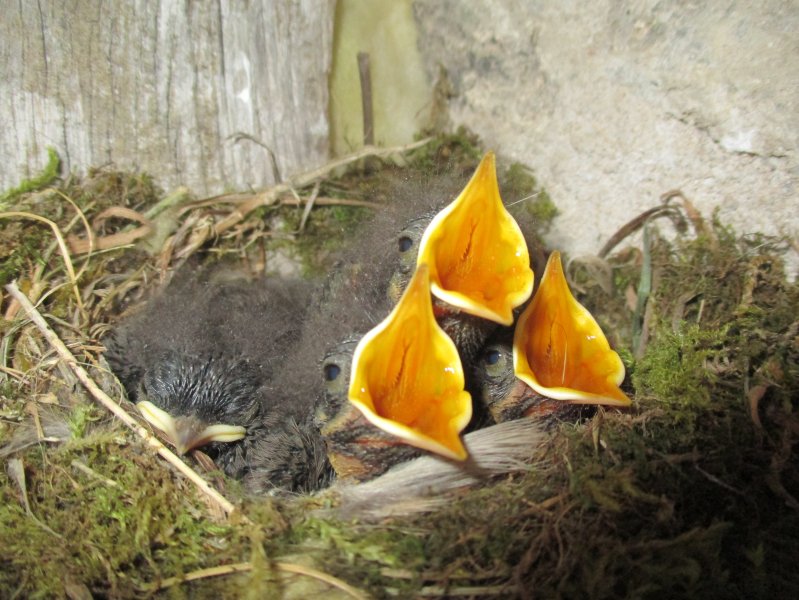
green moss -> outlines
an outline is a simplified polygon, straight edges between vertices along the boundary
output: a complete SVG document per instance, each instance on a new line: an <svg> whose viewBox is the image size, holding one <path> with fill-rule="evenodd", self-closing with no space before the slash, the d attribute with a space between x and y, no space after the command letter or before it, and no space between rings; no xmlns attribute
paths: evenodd
<svg viewBox="0 0 799 600"><path fill-rule="evenodd" d="M454 134L442 134L437 136L429 143L414 151L411 155L410 164L424 174L433 174L447 171L470 175L479 162L484 152L481 147L479 137L461 125Z"/></svg>
<svg viewBox="0 0 799 600"><path fill-rule="evenodd" d="M60 165L60 159L55 148L47 147L48 163L40 173L29 179L24 180L15 188L8 190L0 195L0 208L5 203L21 195L42 189L55 181L59 175Z"/></svg>
<svg viewBox="0 0 799 600"><path fill-rule="evenodd" d="M63 596L65 582L72 580L86 584L94 594L129 597L152 580L208 564L210 547L215 554L224 553L224 540L230 537L231 529L200 516L205 509L193 493L186 494L181 481L176 482L156 459L140 452L139 447L106 443L90 447L84 444L78 450L67 447L48 453L45 462L41 452L34 450L23 456L32 515L25 513L8 480L3 479L0 488L0 536L4 550L0 586L28 597ZM75 469L71 464L76 460L89 465L95 477Z"/></svg>
<svg viewBox="0 0 799 600"><path fill-rule="evenodd" d="M651 397L656 404L672 408L687 407L692 409L708 407L713 387L718 379L713 373L705 368L708 362L717 359L724 350L723 345L725 335L723 331L706 331L695 325L691 325L678 332L663 331L649 348L645 356L635 366L634 386L639 395Z"/></svg>
<svg viewBox="0 0 799 600"><path fill-rule="evenodd" d="M320 275L329 267L330 256L349 241L359 226L371 213L371 209L360 207L343 206L317 207L313 219L309 219L303 232L294 234L292 240L283 240L273 243L273 247L282 247L289 248L297 253L305 273L309 275ZM292 210L284 213L285 220L283 226L285 231L298 232L302 214L298 211Z"/></svg>
<svg viewBox="0 0 799 600"><path fill-rule="evenodd" d="M333 206L331 209L331 218L343 227L344 231L350 233L364 220L367 215L371 214L371 210L361 207Z"/></svg>
<svg viewBox="0 0 799 600"><path fill-rule="evenodd" d="M17 278L23 273L45 263L43 252L44 241L50 236L49 229L43 226L32 225L18 221L4 223L0 235L0 285L4 285Z"/></svg>
<svg viewBox="0 0 799 600"><path fill-rule="evenodd" d="M513 207L518 202L523 201L523 206L531 218L535 229L539 236L545 234L550 228L553 220L558 214L558 209L544 188L540 186L537 180L529 168L519 163L512 163L500 178L500 188L505 201Z"/></svg>
<svg viewBox="0 0 799 600"><path fill-rule="evenodd" d="M420 540L403 532L375 529L370 530L360 527L355 523L340 522L333 520L312 518L305 521L294 530L294 538L298 541L314 538L316 544L335 549L340 558L349 565L358 562L361 566L368 565L372 568L384 567L399 568L412 568L423 563L422 544Z"/></svg>
<svg viewBox="0 0 799 600"><path fill-rule="evenodd" d="M96 407L81 403L74 407L68 418L68 425L72 437L77 439L85 437L88 433L89 426L98 420L100 416Z"/></svg>

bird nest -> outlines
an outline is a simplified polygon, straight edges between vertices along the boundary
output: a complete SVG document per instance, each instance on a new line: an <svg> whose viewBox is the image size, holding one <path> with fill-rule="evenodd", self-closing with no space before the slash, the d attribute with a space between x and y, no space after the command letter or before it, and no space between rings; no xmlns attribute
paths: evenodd
<svg viewBox="0 0 799 600"><path fill-rule="evenodd" d="M799 286L786 280L781 257L791 243L758 236L740 237L714 219L707 221L679 191L668 192L657 206L629 222L597 256L572 258L567 269L572 289L595 316L626 364L633 400L632 410L599 410L589 422L559 425L539 453L535 465L453 493L433 510L373 519L336 512L334 495L246 498L238 484L212 472L190 479L160 453L102 362L102 336L187 260L237 259L251 272L322 272L337 247L358 231L389 194L396 179L456 172L466 178L481 156L474 138L463 132L402 148L365 151L266 190L199 199L183 188L165 196L147 176L101 169L59 180L56 154L42 175L0 196L0 284L12 284L4 293L0 412L0 547L0 587L8 597L131 597L165 594L217 597L304 597L332 593L347 597L795 597L799 592L795 560L799 553L799 472L794 447L799 437ZM544 236L555 207L526 168L513 164L499 176L504 198L532 212ZM659 233L658 222L668 219L676 226L669 241Z"/></svg>

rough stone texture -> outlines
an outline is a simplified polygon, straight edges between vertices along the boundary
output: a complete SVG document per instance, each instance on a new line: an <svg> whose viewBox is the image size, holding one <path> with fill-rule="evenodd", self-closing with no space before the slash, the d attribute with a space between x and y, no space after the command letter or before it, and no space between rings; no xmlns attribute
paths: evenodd
<svg viewBox="0 0 799 600"><path fill-rule="evenodd" d="M249 139L235 140L232 136L242 131L273 150L282 176L326 162L328 149L327 82L331 58L334 0L252 0L246 3L175 0L120 2L110 5L99 0L20 2L0 1L0 74L0 189L6 189L41 169L46 162L46 146L55 146L69 171L112 163L120 168L148 171L167 189L186 184L199 194L212 194L230 188L260 187L274 182L272 165L265 148Z"/></svg>
<svg viewBox="0 0 799 600"><path fill-rule="evenodd" d="M707 215L718 206L722 219L740 231L796 235L799 230L797 183L799 179L799 4L795 1L660 2L475 0L467 3L454 0L417 0L414 9L419 28L419 43L432 79L440 62L446 66L458 94L450 106L452 121L468 125L503 156L532 166L562 212L548 241L575 254L595 252L622 223L657 203L662 193L678 187Z"/></svg>

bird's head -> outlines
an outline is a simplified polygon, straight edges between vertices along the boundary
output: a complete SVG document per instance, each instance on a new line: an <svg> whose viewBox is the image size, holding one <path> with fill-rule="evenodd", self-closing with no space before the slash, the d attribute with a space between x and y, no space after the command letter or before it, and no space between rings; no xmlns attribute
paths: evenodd
<svg viewBox="0 0 799 600"><path fill-rule="evenodd" d="M416 449L406 444L400 439L369 422L359 410L348 400L348 393L353 354L361 336L351 336L330 348L322 361L321 376L324 382L324 391L317 400L314 416L314 423L324 439L328 458L339 479L362 481L378 476L395 464L411 459L419 454Z"/></svg>
<svg viewBox="0 0 799 600"><path fill-rule="evenodd" d="M420 265L400 300L388 316L361 339L354 351L348 398L371 423L414 446L462 461L467 454L459 436L472 417L471 397L464 389L465 379L457 347L436 322L431 301L428 267Z"/></svg>
<svg viewBox="0 0 799 600"><path fill-rule="evenodd" d="M390 299L396 302L407 285L417 265L428 264L431 287L434 298L434 312L440 325L455 342L465 361L470 360L498 324L510 325L514 318L513 310L529 297L533 286L533 273L530 267L530 255L525 238L518 224L504 206L499 193L493 153L487 153L466 186L449 205L437 211L428 211L409 220L396 236L397 265L388 289Z"/></svg>
<svg viewBox="0 0 799 600"><path fill-rule="evenodd" d="M515 375L513 365L513 354L510 331L503 331L484 347L474 365L473 372L473 384L477 398L489 412L495 422L501 423L525 417L531 417L540 421L545 427L553 424L560 420L572 421L590 416L593 407L548 398L538 393Z"/></svg>
<svg viewBox="0 0 799 600"><path fill-rule="evenodd" d="M182 352L168 352L160 356L142 378L137 406L147 421L166 434L180 454L216 442L236 442L246 435L246 426L255 420L260 410L258 374L252 366L236 357L218 356L195 357Z"/></svg>
<svg viewBox="0 0 799 600"><path fill-rule="evenodd" d="M504 325L513 324L513 309L528 300L533 288L533 278L528 247L519 225L506 209L501 199L497 180L494 154L489 152L484 157L467 185L454 201L437 213L425 229L418 246L417 265L425 264L429 265L431 290L434 296L466 313Z"/></svg>

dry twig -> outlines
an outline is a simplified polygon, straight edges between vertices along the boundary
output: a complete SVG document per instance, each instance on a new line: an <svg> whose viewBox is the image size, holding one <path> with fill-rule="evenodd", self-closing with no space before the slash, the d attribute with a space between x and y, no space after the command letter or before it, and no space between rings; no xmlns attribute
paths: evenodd
<svg viewBox="0 0 799 600"><path fill-rule="evenodd" d="M245 562L198 570L181 576L164 579L157 584L145 589L151 593L165 589L183 583L232 574L248 572L253 569L253 563ZM277 562L272 565L279 571L311 577L343 591L357 600L365 600L369 598L363 592L351 586L342 580L333 576L315 569L294 563Z"/></svg>
<svg viewBox="0 0 799 600"><path fill-rule="evenodd" d="M83 239L76 236L69 236L68 241L73 252L79 254L90 252L94 250L106 250L126 245L148 235L152 230L152 224L148 219L136 211L125 207L115 206L104 210L95 217L93 223L94 227L98 227L109 218L126 218L137 222L142 225L132 230L97 238L96 239L91 228L88 239Z"/></svg>
<svg viewBox="0 0 799 600"><path fill-rule="evenodd" d="M229 516L236 510L235 506L163 444L100 388L78 362L74 356L24 294L19 289L14 282L5 286L7 291L17 300L37 327L60 357L72 370L91 395L101 404L137 434L162 457L193 483Z"/></svg>
<svg viewBox="0 0 799 600"><path fill-rule="evenodd" d="M58 225L53 221L42 216L27 212L5 212L0 214L0 218L16 217L33 220L47 224L52 230L55 236L64 261L69 280L79 309L82 314L84 310L83 303L77 283L77 277L74 270L72 261L65 241Z"/></svg>
<svg viewBox="0 0 799 600"><path fill-rule="evenodd" d="M193 232L186 246L177 253L178 258L184 258L190 255L210 238L217 237L234 226L245 218L251 212L260 207L273 205L292 190L306 187L320 181L336 170L369 157L383 157L408 152L423 146L430 142L433 138L427 138L402 146L387 148L380 148L372 146L367 146L356 152L331 162L323 166L297 176L287 182L281 183L254 195L240 204L229 214L210 228L204 228ZM224 202L228 196L223 195L208 199L218 202Z"/></svg>

